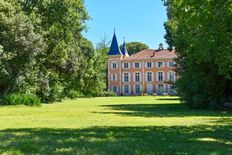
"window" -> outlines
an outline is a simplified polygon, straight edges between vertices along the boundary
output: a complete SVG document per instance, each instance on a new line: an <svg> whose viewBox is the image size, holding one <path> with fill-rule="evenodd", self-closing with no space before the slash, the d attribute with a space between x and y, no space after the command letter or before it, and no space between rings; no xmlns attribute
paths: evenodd
<svg viewBox="0 0 232 155"><path fill-rule="evenodd" d="M124 73L124 82L129 82L129 73Z"/></svg>
<svg viewBox="0 0 232 155"><path fill-rule="evenodd" d="M164 93L164 88L162 84L159 84L158 87L158 93L160 94Z"/></svg>
<svg viewBox="0 0 232 155"><path fill-rule="evenodd" d="M124 68L129 68L129 64L128 63L124 63Z"/></svg>
<svg viewBox="0 0 232 155"><path fill-rule="evenodd" d="M163 73L164 72L158 72L158 81L161 82L162 82L164 78L163 75L164 77Z"/></svg>
<svg viewBox="0 0 232 155"><path fill-rule="evenodd" d="M175 67L176 63L175 65L175 62L171 61L173 62L169 62L169 67Z"/></svg>
<svg viewBox="0 0 232 155"><path fill-rule="evenodd" d="M174 72L169 72L169 81L174 82L175 82L176 77L174 76L176 76Z"/></svg>
<svg viewBox="0 0 232 155"><path fill-rule="evenodd" d="M136 73L135 74L135 82L139 82L140 80L140 73L138 72Z"/></svg>
<svg viewBox="0 0 232 155"><path fill-rule="evenodd" d="M113 86L113 92L116 93L117 93L118 89L117 91L117 86Z"/></svg>
<svg viewBox="0 0 232 155"><path fill-rule="evenodd" d="M140 63L134 63L134 67L136 68L140 68Z"/></svg>
<svg viewBox="0 0 232 155"><path fill-rule="evenodd" d="M136 94L140 93L140 85L135 85L135 92Z"/></svg>
<svg viewBox="0 0 232 155"><path fill-rule="evenodd" d="M129 85L124 85L124 92L125 94L129 94Z"/></svg>
<svg viewBox="0 0 232 155"><path fill-rule="evenodd" d="M112 63L112 68L116 69L117 67L117 63Z"/></svg>
<svg viewBox="0 0 232 155"><path fill-rule="evenodd" d="M152 81L152 72L147 72L147 81L150 82Z"/></svg>
<svg viewBox="0 0 232 155"><path fill-rule="evenodd" d="M151 68L152 66L152 62L147 62L147 68Z"/></svg>
<svg viewBox="0 0 232 155"><path fill-rule="evenodd" d="M117 74L112 74L112 81L117 81Z"/></svg>
<svg viewBox="0 0 232 155"><path fill-rule="evenodd" d="M163 62L158 62L158 68L163 67Z"/></svg>

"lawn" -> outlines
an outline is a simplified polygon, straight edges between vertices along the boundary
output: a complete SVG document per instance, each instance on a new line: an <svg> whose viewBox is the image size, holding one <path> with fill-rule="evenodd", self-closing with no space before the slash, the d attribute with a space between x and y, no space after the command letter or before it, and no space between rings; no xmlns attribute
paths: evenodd
<svg viewBox="0 0 232 155"><path fill-rule="evenodd" d="M174 97L150 97L126 97L94 98L71 100L66 100L60 103L50 104L39 107L13 106L0 106L0 154L68 154L66 155L75 154L121 154L119 155L142 154L176 154L183 155L187 154L200 155L232 155L232 113L224 111L193 110L181 104L178 98Z"/></svg>

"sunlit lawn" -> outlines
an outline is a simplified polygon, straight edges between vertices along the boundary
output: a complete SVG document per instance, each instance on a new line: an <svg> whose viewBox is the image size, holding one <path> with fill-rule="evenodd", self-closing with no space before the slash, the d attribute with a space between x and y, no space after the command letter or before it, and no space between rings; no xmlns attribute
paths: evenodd
<svg viewBox="0 0 232 155"><path fill-rule="evenodd" d="M180 103L179 99L175 97L115 97L111 98L94 98L71 100L65 100L64 102L46 105L39 107L11 106L0 106L0 154L91 154L127 154L190 154L200 154L205 155L209 154L216 155L232 154L232 113L224 111L191 110Z"/></svg>

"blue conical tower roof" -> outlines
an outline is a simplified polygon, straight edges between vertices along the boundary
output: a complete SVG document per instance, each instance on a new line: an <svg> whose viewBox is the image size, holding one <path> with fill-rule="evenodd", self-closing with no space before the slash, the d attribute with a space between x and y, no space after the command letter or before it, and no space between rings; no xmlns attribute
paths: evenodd
<svg viewBox="0 0 232 155"><path fill-rule="evenodd" d="M109 52L108 51L108 55L122 55L122 54L118 45L117 37L116 37L115 33L114 33L112 41Z"/></svg>
<svg viewBox="0 0 232 155"><path fill-rule="evenodd" d="M126 42L124 41L122 49L122 54L125 56L129 56L126 46Z"/></svg>

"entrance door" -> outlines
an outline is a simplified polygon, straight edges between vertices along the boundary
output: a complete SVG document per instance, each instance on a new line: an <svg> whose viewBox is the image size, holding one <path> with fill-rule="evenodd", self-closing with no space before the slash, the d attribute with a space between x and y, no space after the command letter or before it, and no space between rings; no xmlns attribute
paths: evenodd
<svg viewBox="0 0 232 155"><path fill-rule="evenodd" d="M150 94L153 94L153 85L152 84L148 84L148 92L146 93Z"/></svg>

